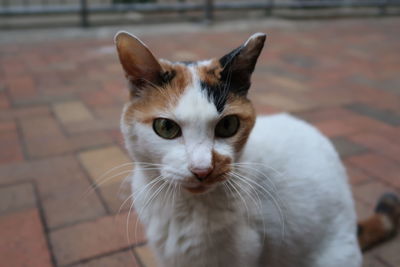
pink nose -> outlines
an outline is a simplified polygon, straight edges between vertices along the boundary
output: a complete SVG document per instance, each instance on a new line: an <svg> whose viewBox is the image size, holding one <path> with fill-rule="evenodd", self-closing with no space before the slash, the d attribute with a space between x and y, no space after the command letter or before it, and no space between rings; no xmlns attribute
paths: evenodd
<svg viewBox="0 0 400 267"><path fill-rule="evenodd" d="M199 181L204 181L209 175L213 170L213 168L211 167L209 168L191 168L191 171L196 177Z"/></svg>

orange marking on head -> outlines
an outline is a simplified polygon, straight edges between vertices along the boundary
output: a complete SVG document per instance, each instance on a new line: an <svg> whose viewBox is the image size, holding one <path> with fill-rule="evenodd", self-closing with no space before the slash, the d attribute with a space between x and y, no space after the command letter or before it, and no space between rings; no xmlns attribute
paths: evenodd
<svg viewBox="0 0 400 267"><path fill-rule="evenodd" d="M237 152L241 151L247 140L255 123L255 119L256 117L254 108L251 102L246 97L234 95L235 94L230 94L223 113L224 116L234 114L238 116L240 120L240 127L236 135L232 137L234 144L235 151Z"/></svg>
<svg viewBox="0 0 400 267"><path fill-rule="evenodd" d="M209 65L202 65L197 68L198 69L198 73L200 80L210 85L216 85L220 82L221 76L222 68L218 60L214 59L213 59Z"/></svg>
<svg viewBox="0 0 400 267"><path fill-rule="evenodd" d="M182 64L172 64L165 62L160 62L164 72L168 71L173 77L169 82L161 86L146 85L146 87L140 89L140 96L136 96L132 97L128 107L124 114L124 121L127 125L134 120L144 123L151 123L154 119L157 113L163 110L167 110L176 105L180 97L183 93L186 87L192 82L190 73L186 66Z"/></svg>

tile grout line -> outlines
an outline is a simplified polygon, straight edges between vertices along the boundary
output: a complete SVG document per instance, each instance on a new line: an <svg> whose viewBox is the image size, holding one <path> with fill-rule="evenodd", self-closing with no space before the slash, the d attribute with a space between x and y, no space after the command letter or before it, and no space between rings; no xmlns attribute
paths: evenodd
<svg viewBox="0 0 400 267"><path fill-rule="evenodd" d="M34 193L36 197L36 202L39 213L40 219L42 223L47 245L49 251L50 257L51 262L54 267L57 266L57 261L55 257L52 245L50 238L50 230L46 221L44 209L41 202L41 198L39 192L39 190L35 181L33 180L32 179L31 183L33 187Z"/></svg>
<svg viewBox="0 0 400 267"><path fill-rule="evenodd" d="M29 156L28 145L24 137L24 136L21 123L21 118L15 118L16 128L18 137L21 143L23 158L24 156L24 160L29 161L33 159Z"/></svg>
<svg viewBox="0 0 400 267"><path fill-rule="evenodd" d="M86 263L92 260L99 259L116 254L116 253L128 251L133 249L136 247L138 247L146 245L147 242L141 242L136 244L127 246L120 249L115 250L101 254L90 257L69 263L65 265L60 266L63 267L71 267L77 264L82 263ZM130 254L134 256L137 261L138 259L138 257L134 254ZM146 267L143 265L141 265L141 267Z"/></svg>

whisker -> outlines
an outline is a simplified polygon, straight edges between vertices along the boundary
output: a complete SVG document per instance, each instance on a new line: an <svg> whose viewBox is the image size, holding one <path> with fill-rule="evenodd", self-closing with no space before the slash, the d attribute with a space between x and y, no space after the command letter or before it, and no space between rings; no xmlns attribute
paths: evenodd
<svg viewBox="0 0 400 267"><path fill-rule="evenodd" d="M250 220L249 208L248 207L244 198L241 194L240 192L232 182L234 181L232 180L226 180L228 181L228 185L229 183L233 189L233 191L234 189L242 201L245 207L247 215L248 221Z"/></svg>
<svg viewBox="0 0 400 267"><path fill-rule="evenodd" d="M146 190L149 186L152 187L148 190L151 190L157 182L162 181L163 177L160 175L152 180L152 181L142 188L141 188L139 192L133 192L135 195L134 199L133 199L129 209L126 224L126 229L128 244L130 244L129 223L131 211L134 205L138 198L142 193L146 192ZM137 214L135 229L139 219L139 214ZM135 231L135 238L137 237Z"/></svg>
<svg viewBox="0 0 400 267"><path fill-rule="evenodd" d="M258 214L259 214L262 221L263 227L263 243L262 243L264 246L266 234L266 227L265 220L264 216L262 212L262 202L256 189L249 183L238 174L231 172L232 175L237 178L240 182L244 182L248 187L254 191L256 196L258 200ZM253 200L253 203L254 201L257 207L257 203Z"/></svg>
<svg viewBox="0 0 400 267"><path fill-rule="evenodd" d="M140 214L142 213L147 206L148 205L152 204L151 203L161 192L168 184L169 183L166 183L164 178L163 177L161 181L164 182L151 196L149 200L144 204L139 213ZM135 236L137 236L138 220L140 216L139 215L136 221L135 228Z"/></svg>
<svg viewBox="0 0 400 267"><path fill-rule="evenodd" d="M277 188L272 179L267 175L259 170L255 168L249 167L251 166L246 166L247 164L244 165L244 166L241 164L232 164L235 168L240 169L245 169L245 172L250 172L247 170L251 170L254 171L263 176L270 185L275 193L277 190ZM256 175L252 176L255 177L256 177Z"/></svg>
<svg viewBox="0 0 400 267"><path fill-rule="evenodd" d="M243 176L240 176L244 179L253 184L259 188L269 196L269 197L273 202L279 214L282 226L282 237L281 241L283 242L284 240L286 228L285 223L286 220L283 212L279 204L279 203L272 194L271 192L270 192L264 187L254 181Z"/></svg>

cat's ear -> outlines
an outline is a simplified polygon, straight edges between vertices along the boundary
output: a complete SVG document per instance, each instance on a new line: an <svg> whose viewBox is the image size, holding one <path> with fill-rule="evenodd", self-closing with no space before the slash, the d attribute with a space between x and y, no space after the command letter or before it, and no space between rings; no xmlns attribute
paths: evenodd
<svg viewBox="0 0 400 267"><path fill-rule="evenodd" d="M251 36L244 44L219 59L219 62L222 68L221 77L222 80L230 84L230 89L231 91L240 95L246 95L249 88L251 84L251 76L253 72L258 58L264 46L264 43L266 39L266 34L262 33L256 33Z"/></svg>
<svg viewBox="0 0 400 267"><path fill-rule="evenodd" d="M145 85L160 85L162 82L162 68L157 60L145 44L136 37L126 32L121 31L117 33L114 39L117 48L119 59L128 79L131 83L133 87L139 88Z"/></svg>

